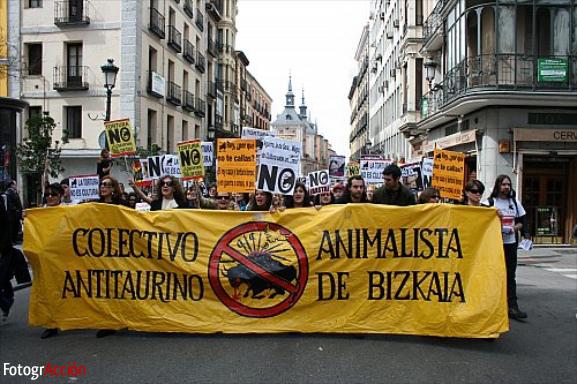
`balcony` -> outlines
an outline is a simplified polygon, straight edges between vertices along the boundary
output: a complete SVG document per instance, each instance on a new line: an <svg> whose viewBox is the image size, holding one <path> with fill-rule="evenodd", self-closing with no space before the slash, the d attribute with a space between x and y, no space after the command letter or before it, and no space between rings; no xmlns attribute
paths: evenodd
<svg viewBox="0 0 577 384"><path fill-rule="evenodd" d="M179 106L181 105L181 101L182 94L181 87L176 84L173 82L169 81L168 84L168 89L167 98L166 98L168 102L174 105Z"/></svg>
<svg viewBox="0 0 577 384"><path fill-rule="evenodd" d="M206 60L204 56L204 55L201 54L201 52L197 51L196 54L195 69L196 67L199 71L199 72L203 73L205 72L206 64Z"/></svg>
<svg viewBox="0 0 577 384"><path fill-rule="evenodd" d="M200 31L204 31L204 17L202 13L199 8L196 8L196 13L195 24L199 29Z"/></svg>
<svg viewBox="0 0 577 384"><path fill-rule="evenodd" d="M247 83L246 79L241 79L241 85L240 83L241 90L246 91L247 89Z"/></svg>
<svg viewBox="0 0 577 384"><path fill-rule="evenodd" d="M182 39L180 31L177 30L173 25L169 25L168 28L169 36L167 44L177 52L180 53L182 50Z"/></svg>
<svg viewBox="0 0 577 384"><path fill-rule="evenodd" d="M183 9L186 14L191 18L193 18L193 9L192 0L185 0L183 5Z"/></svg>
<svg viewBox="0 0 577 384"><path fill-rule="evenodd" d="M445 4L445 0L439 0L431 13L423 25L423 35L424 39L423 50L430 52L437 51L442 47L443 43L443 20L441 12Z"/></svg>
<svg viewBox="0 0 577 384"><path fill-rule="evenodd" d="M208 81L207 86L207 96L211 97L212 98L216 98L217 93L217 89L216 82L212 81Z"/></svg>
<svg viewBox="0 0 577 384"><path fill-rule="evenodd" d="M217 22L221 21L222 19L222 1L220 0L208 0L206 3L205 7L209 15Z"/></svg>
<svg viewBox="0 0 577 384"><path fill-rule="evenodd" d="M67 91L82 91L90 89L87 80L88 67L84 66L56 66L53 71L53 89L60 92Z"/></svg>
<svg viewBox="0 0 577 384"><path fill-rule="evenodd" d="M209 37L207 41L207 50L210 55L214 57L218 56L217 55L217 51L215 42Z"/></svg>
<svg viewBox="0 0 577 384"><path fill-rule="evenodd" d="M194 53L194 47L190 41L186 39L184 39L184 47L183 58L189 62L189 63L194 64L195 60Z"/></svg>
<svg viewBox="0 0 577 384"><path fill-rule="evenodd" d="M542 58L534 57L521 54L498 54L494 55L482 55L465 59L454 68L447 73L440 84L436 84L430 92L423 96L421 103L421 118L425 119L441 111L446 111L450 107L455 110L451 112L460 114L469 113L462 108L477 108L487 105L498 105L515 104L538 105L549 97L568 95L568 99L577 97L577 56L562 56ZM549 60L556 69L552 72L548 71L542 64L540 69L539 60ZM466 104L458 105L454 102L465 97L469 99ZM560 100L556 97L554 102L561 108ZM558 74L551 77L550 73Z"/></svg>
<svg viewBox="0 0 577 384"><path fill-rule="evenodd" d="M218 42L217 41L216 47L217 45L217 51L220 53L231 53L232 51L232 47L231 45Z"/></svg>
<svg viewBox="0 0 577 384"><path fill-rule="evenodd" d="M159 13L155 8L150 8L150 17L149 30L163 40L165 37L165 20L164 16Z"/></svg>
<svg viewBox="0 0 577 384"><path fill-rule="evenodd" d="M183 93L183 99L182 108L187 111L192 112L195 110L195 100L194 96L191 92L185 91Z"/></svg>
<svg viewBox="0 0 577 384"><path fill-rule="evenodd" d="M80 25L86 25L90 24L90 18L88 12L89 8L88 7L87 0L61 0L54 2L54 24L60 27Z"/></svg>
<svg viewBox="0 0 577 384"><path fill-rule="evenodd" d="M196 98L195 101L195 106L194 111L195 115L199 116L200 117L204 117L206 112L206 108L205 101L199 98Z"/></svg>

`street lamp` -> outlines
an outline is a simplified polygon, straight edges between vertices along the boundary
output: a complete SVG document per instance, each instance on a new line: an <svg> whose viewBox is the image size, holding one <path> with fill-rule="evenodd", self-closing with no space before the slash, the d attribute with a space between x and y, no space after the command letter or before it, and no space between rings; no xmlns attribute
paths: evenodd
<svg viewBox="0 0 577 384"><path fill-rule="evenodd" d="M105 83L104 85L107 91L106 110L105 121L110 121L111 107L111 102L112 90L115 86L117 74L120 68L114 65L114 60L110 58L106 60L108 62L100 67L105 76Z"/></svg>
<svg viewBox="0 0 577 384"><path fill-rule="evenodd" d="M438 65L432 58L428 58L423 65L424 65L426 73L426 80L427 80L429 84L429 88L431 88L432 83L435 77L435 72L436 68Z"/></svg>

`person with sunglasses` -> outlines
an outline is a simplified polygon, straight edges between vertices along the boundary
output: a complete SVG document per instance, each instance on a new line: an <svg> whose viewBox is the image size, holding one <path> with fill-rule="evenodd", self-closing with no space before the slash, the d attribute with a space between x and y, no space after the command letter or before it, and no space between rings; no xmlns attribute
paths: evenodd
<svg viewBox="0 0 577 384"><path fill-rule="evenodd" d="M435 188L426 188L420 194L419 193L418 204L435 203L440 203L441 196L439 190Z"/></svg>
<svg viewBox="0 0 577 384"><path fill-rule="evenodd" d="M122 205L121 196L121 191L118 183L116 179L109 175L107 175L100 178L99 191L100 198L97 202L108 204L118 205Z"/></svg>
<svg viewBox="0 0 577 384"><path fill-rule="evenodd" d="M476 206L478 207L482 205L481 201L485 188L484 184L480 181L475 179L473 180L469 180L465 186L464 191L463 205Z"/></svg>
<svg viewBox="0 0 577 384"><path fill-rule="evenodd" d="M135 184L133 180L129 180L129 184L140 198L151 206L151 211L183 208L187 208L186 200L182 191L180 184L176 178L170 175L165 175L157 181L155 189L157 191L153 199L145 195L141 189Z"/></svg>

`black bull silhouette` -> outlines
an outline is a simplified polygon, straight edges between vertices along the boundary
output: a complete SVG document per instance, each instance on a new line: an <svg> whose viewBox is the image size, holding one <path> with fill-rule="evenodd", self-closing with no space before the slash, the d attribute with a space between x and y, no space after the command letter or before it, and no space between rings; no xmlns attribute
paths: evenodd
<svg viewBox="0 0 577 384"><path fill-rule="evenodd" d="M244 265L240 264L225 271L223 276L227 277L230 284L235 290L242 284L247 285L247 289L244 295L246 298L252 290L252 298L260 299L265 296L260 294L269 288L274 290L268 298L274 298L277 294L284 295L285 291L283 288L265 279ZM248 256L251 260L277 277L282 279L290 284L296 277L296 270L294 266L287 266L274 259L268 253L259 253L254 255Z"/></svg>

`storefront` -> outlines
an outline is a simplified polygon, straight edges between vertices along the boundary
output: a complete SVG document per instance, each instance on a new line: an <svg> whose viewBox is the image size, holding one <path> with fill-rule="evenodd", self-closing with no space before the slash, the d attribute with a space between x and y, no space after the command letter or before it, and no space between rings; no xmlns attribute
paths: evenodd
<svg viewBox="0 0 577 384"><path fill-rule="evenodd" d="M559 244L569 243L572 239L571 232L577 221L577 128L554 129L550 128L514 129L515 146L514 150L518 155L522 189L522 203L527 212L529 229L534 238L534 242L544 244L550 243Z"/></svg>

